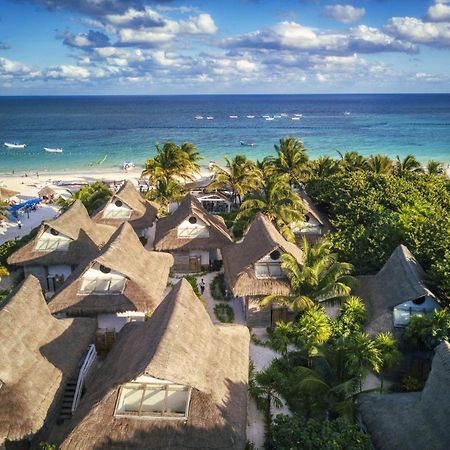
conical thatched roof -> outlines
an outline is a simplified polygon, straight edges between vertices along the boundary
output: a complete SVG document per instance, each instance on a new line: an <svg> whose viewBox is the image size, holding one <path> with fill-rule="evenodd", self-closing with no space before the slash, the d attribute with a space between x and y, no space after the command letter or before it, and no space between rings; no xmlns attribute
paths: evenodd
<svg viewBox="0 0 450 450"><path fill-rule="evenodd" d="M405 245L399 245L394 251L380 271L376 275L359 277L360 285L356 289L356 294L363 298L367 308L368 322L367 330L371 335L381 331L387 331L392 330L393 326L392 313L394 307L404 302L414 300L424 296L434 296L427 288L424 283L424 272L420 265Z"/></svg>
<svg viewBox="0 0 450 450"><path fill-rule="evenodd" d="M113 194L105 205L93 215L93 220L96 222L114 226L118 226L125 221L129 222L136 231L138 231L152 226L156 219L159 208L159 204L144 199L130 180L127 180L121 187L117 193ZM127 219L113 218L107 218L103 217L103 214L108 205L117 201L119 200L132 209L131 217Z"/></svg>
<svg viewBox="0 0 450 450"><path fill-rule="evenodd" d="M213 325L209 316L187 281L182 280L172 290L155 311L150 320L126 325L121 332L118 341L108 356L98 376L84 398L69 425L71 432L62 444L61 449L151 449L243 449L245 444L249 338L248 330L244 327L232 325ZM117 417L113 415L120 385L133 380L142 375L146 375L193 387L187 421L164 419L151 420Z"/></svg>
<svg viewBox="0 0 450 450"><path fill-rule="evenodd" d="M157 223L154 244L155 249L161 251L167 250L171 251L176 250L188 250L190 249L203 250L222 248L232 242L229 232L222 218L216 215L208 213L197 198L191 194L187 194L182 200L176 210L170 215L160 219ZM209 238L193 238L189 239L177 237L177 227L191 216L194 216L206 223L209 229Z"/></svg>
<svg viewBox="0 0 450 450"><path fill-rule="evenodd" d="M257 278L255 274L254 264L262 258L269 254L273 251L279 249L286 253L290 253L299 263L303 263L303 252L295 245L289 242L280 234L272 223L263 214L259 213L252 223L242 242L225 247L222 251L225 275L228 284L230 288L235 296L254 296L274 294L281 294L286 295L290 293L290 286L288 280L284 279L265 279Z"/></svg>
<svg viewBox="0 0 450 450"><path fill-rule="evenodd" d="M166 253L146 251L130 224L125 222L119 228L99 253L94 257L84 259L67 280L63 287L51 301L49 307L52 313L65 312L74 315L95 315L101 313L112 313L124 311L152 311L161 301L167 281L170 268L173 264L173 256ZM95 264L99 264L118 272L127 278L125 289L122 294L87 294L83 295L79 293L83 274Z"/></svg>
<svg viewBox="0 0 450 450"><path fill-rule="evenodd" d="M55 219L43 222L35 238L24 246L11 255L8 259L8 263L14 265L43 265L62 264L75 265L88 255L98 252L98 249L108 241L115 229L109 226L96 224L90 218L84 205L77 199L68 210ZM53 229L73 240L66 251L39 251L35 250L36 244L43 233L49 229Z"/></svg>
<svg viewBox="0 0 450 450"><path fill-rule="evenodd" d="M6 439L13 441L23 439L39 431L51 410L56 406L67 379L75 374L77 366L93 337L96 326L95 321L90 319L73 319L57 320L50 313L44 300L39 282L35 277L29 276L18 289L0 309L0 380L3 384L0 388L0 444Z"/></svg>
<svg viewBox="0 0 450 450"><path fill-rule="evenodd" d="M0 187L0 199L4 200L8 200L8 199L17 195L21 193L20 192L9 189L8 188Z"/></svg>
<svg viewBox="0 0 450 450"><path fill-rule="evenodd" d="M49 197L55 195L56 191L50 187L49 186L45 186L41 189L40 189L38 193L39 197L45 197L43 196Z"/></svg>
<svg viewBox="0 0 450 450"><path fill-rule="evenodd" d="M444 342L438 346L433 360L431 372L422 393L380 394L366 394L359 397L359 407L363 421L372 437L376 448L380 450L448 450L450 446L449 420L450 416L450 343Z"/></svg>

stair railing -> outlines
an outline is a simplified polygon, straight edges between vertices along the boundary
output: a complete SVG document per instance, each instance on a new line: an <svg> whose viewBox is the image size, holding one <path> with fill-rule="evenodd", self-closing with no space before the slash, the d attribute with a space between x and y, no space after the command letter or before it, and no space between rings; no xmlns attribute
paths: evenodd
<svg viewBox="0 0 450 450"><path fill-rule="evenodd" d="M79 372L74 396L71 409L72 413L75 411L78 406L81 396L86 376L90 368L97 357L96 349L94 344L90 344L88 347L88 350L83 363Z"/></svg>

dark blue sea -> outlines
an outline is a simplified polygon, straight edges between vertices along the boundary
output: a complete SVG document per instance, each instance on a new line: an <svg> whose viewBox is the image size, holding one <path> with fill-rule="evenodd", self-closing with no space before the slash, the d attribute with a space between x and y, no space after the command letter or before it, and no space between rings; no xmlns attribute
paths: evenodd
<svg viewBox="0 0 450 450"><path fill-rule="evenodd" d="M32 170L67 170L85 168L105 168L120 167L125 160L133 160L138 166L154 153L155 144L170 140L179 143L186 141L194 143L203 154L205 166L210 160L222 163L223 157L243 153L256 160L274 152L274 146L282 136L293 135L303 140L312 158L322 155L337 156L337 151L356 150L365 155L383 153L393 157L412 153L423 162L433 159L450 164L450 94L400 94L396 95L246 95L194 96L0 97L0 172ZM27 148L14 150L3 147L3 142L27 143ZM59 154L44 152L43 147L61 147L65 151ZM240 146L240 141L255 143L253 147Z"/></svg>

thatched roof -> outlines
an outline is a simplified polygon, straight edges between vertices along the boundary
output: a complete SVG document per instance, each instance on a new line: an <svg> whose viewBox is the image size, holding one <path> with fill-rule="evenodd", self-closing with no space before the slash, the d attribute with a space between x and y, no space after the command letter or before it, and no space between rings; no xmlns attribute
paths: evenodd
<svg viewBox="0 0 450 450"><path fill-rule="evenodd" d="M161 302L164 290L166 286L170 268L173 264L173 256L166 253L146 251L129 223L125 222L119 228L104 247L95 257L84 259L70 276L61 289L50 302L49 307L52 313L63 312L73 315L95 315L101 313L111 313L127 311L152 311ZM83 273L96 264L102 265L125 276L127 280L124 291L118 294L79 294Z"/></svg>
<svg viewBox="0 0 450 450"><path fill-rule="evenodd" d="M129 324L122 329L117 343L109 354L100 372L83 399L69 426L71 431L61 446L61 450L70 449L85 450L94 448L99 449L243 449L245 445L246 429L249 334L245 327L237 325L213 325L209 316L186 280L181 280L172 290L156 310L149 321ZM120 385L133 380L142 375L146 375L193 387L187 421L164 419L151 420L117 417L113 415Z"/></svg>
<svg viewBox="0 0 450 450"><path fill-rule="evenodd" d="M93 319L71 319L57 320L50 313L43 297L39 281L30 275L0 309L0 380L3 384L0 388L0 443L7 439L12 441L24 439L40 430L51 408L55 406L68 378L74 374L78 364L94 335L96 324Z"/></svg>
<svg viewBox="0 0 450 450"><path fill-rule="evenodd" d="M49 197L54 196L56 192L55 190L48 186L44 186L43 188L39 190L38 195L40 197L45 197L43 196Z"/></svg>
<svg viewBox="0 0 450 450"><path fill-rule="evenodd" d="M87 211L81 201L76 200L68 210L55 219L43 222L35 238L12 254L8 259L9 264L22 266L27 265L44 265L61 264L76 265L85 257L93 254L108 241L115 230L113 227L94 223L89 216ZM53 229L73 240L66 251L37 251L35 248L37 242L43 233L49 229Z"/></svg>
<svg viewBox="0 0 450 450"><path fill-rule="evenodd" d="M311 199L304 189L299 189L298 193L306 209L306 214L308 214L317 220L318 223L324 227L324 231L329 231L331 228L328 218L325 214L320 211Z"/></svg>
<svg viewBox="0 0 450 450"><path fill-rule="evenodd" d="M125 221L129 222L136 231L138 231L152 226L156 219L160 205L154 202L150 201L144 199L130 180L127 180L116 193L111 196L105 206L92 215L95 222L109 225L118 226ZM113 218L107 218L103 217L103 214L108 205L117 201L119 200L133 210L132 211L131 217L127 219Z"/></svg>
<svg viewBox="0 0 450 450"><path fill-rule="evenodd" d="M0 199L4 200L8 200L8 199L17 195L21 193L20 192L9 189L8 188L0 187Z"/></svg>
<svg viewBox="0 0 450 450"><path fill-rule="evenodd" d="M192 249L203 250L222 248L232 242L229 232L224 222L222 217L208 213L197 198L191 194L187 194L181 201L177 209L169 216L159 219L156 225L156 231L154 243L154 248L159 251L188 250ZM177 227L191 216L195 216L206 224L209 229L209 238L193 238L189 239L177 237Z"/></svg>
<svg viewBox="0 0 450 450"><path fill-rule="evenodd" d="M277 230L267 217L259 213L252 223L242 242L225 247L222 252L226 280L234 296L256 296L274 294L281 294L286 295L290 293L290 286L287 279L267 278L268 279L257 278L255 274L254 264L262 258L269 254L273 251L279 249L283 252L291 254L299 263L303 263L303 252L295 245L287 241Z"/></svg>
<svg viewBox="0 0 450 450"><path fill-rule="evenodd" d="M414 300L424 296L433 295L427 288L424 283L424 273L422 268L406 246L400 244L394 251L382 268L376 275L364 276L358 277L360 281L359 286L355 289L355 293L363 299L366 306L368 319L367 331L371 334L375 334L381 331L392 331L393 327L393 321L392 316L394 307L404 302Z"/></svg>
<svg viewBox="0 0 450 450"><path fill-rule="evenodd" d="M433 360L431 373L422 392L418 393L384 394L366 394L359 397L359 409L364 423L367 427L378 450L448 450L450 446L449 420L450 416L450 343L444 342L437 347Z"/></svg>

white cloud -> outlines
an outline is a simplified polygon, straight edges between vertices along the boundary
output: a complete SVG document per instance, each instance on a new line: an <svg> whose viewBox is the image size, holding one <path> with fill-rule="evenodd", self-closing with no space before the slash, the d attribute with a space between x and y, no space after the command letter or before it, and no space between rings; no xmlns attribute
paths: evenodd
<svg viewBox="0 0 450 450"><path fill-rule="evenodd" d="M88 69L84 67L82 67L71 65L61 65L57 66L53 66L47 70L45 74L47 78L54 79L79 80L85 80L90 77L90 73Z"/></svg>
<svg viewBox="0 0 450 450"><path fill-rule="evenodd" d="M11 79L15 77L19 77L23 79L31 79L36 78L40 76L40 71L34 69L27 65L20 62L11 60L6 58L0 57L0 77L3 79Z"/></svg>
<svg viewBox="0 0 450 450"><path fill-rule="evenodd" d="M426 19L433 22L450 22L450 7L447 0L436 0L434 5L429 7L426 15Z"/></svg>
<svg viewBox="0 0 450 450"><path fill-rule="evenodd" d="M387 32L399 38L408 40L415 43L438 47L450 47L450 23L438 22L434 23L430 22L425 22L420 19L412 17L393 17L388 22L385 28Z"/></svg>
<svg viewBox="0 0 450 450"><path fill-rule="evenodd" d="M323 14L327 17L343 23L350 23L358 20L365 16L365 12L366 12L364 8L356 8L351 5L344 5L339 4L335 5L327 5Z"/></svg>

